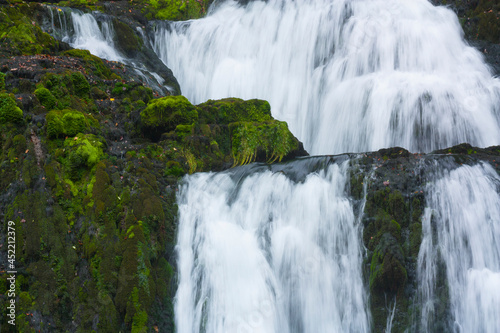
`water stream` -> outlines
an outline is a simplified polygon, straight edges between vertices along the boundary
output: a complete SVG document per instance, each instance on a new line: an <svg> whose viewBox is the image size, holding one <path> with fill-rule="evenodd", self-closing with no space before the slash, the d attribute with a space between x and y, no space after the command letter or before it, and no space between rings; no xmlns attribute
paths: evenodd
<svg viewBox="0 0 500 333"><path fill-rule="evenodd" d="M295 165L304 173L312 172L299 180L290 179L282 170L273 172L264 167L249 167L218 174L199 174L188 177L178 196L180 219L177 249L179 254L179 284L175 305L177 332L270 332L368 332L370 327L366 293L361 276L362 257L360 239L359 212L355 212L351 201L346 196L346 175L349 161L333 164L318 170L309 170L303 165Z"/></svg>
<svg viewBox="0 0 500 333"><path fill-rule="evenodd" d="M194 104L225 97L260 98L270 101L274 117L288 122L291 130L304 144L307 151L314 155L369 151L387 147L400 146L414 152L427 152L465 142L478 146L487 146L500 143L499 109L500 82L492 77L479 52L466 44L456 14L443 7L435 7L425 0L271 0L250 2L246 7L230 0L220 3L211 15L201 20L156 25L153 48L178 79L184 93Z"/></svg>
<svg viewBox="0 0 500 333"><path fill-rule="evenodd" d="M440 171L435 182L430 183L428 187L427 207L423 217L423 238L418 260L419 282L419 289L422 300L422 328L432 331L474 332L497 333L500 326L500 317L498 313L500 305L500 177L489 164L472 166L464 166L452 171ZM439 307L445 306L449 301L450 322L441 323L435 316L444 313ZM446 281L444 288L437 290L439 278Z"/></svg>

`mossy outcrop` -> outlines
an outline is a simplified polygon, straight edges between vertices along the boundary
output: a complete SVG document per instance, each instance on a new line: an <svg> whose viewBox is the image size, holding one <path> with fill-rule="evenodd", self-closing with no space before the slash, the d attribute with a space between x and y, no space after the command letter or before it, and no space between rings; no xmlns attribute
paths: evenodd
<svg viewBox="0 0 500 333"><path fill-rule="evenodd" d="M198 118L198 114L195 107L183 96L170 96L152 100L141 113L141 119L146 133L151 136L152 139L158 139L161 134L162 133L174 130L179 125L188 125L196 122Z"/></svg>
<svg viewBox="0 0 500 333"><path fill-rule="evenodd" d="M266 162L270 163L288 157L302 156L307 155L300 142L291 134L286 123L278 121L272 118L270 105L267 101L259 100L244 100L232 98L215 101L211 100L194 107L184 96L170 96L151 101L141 113L142 128L145 135L154 140L174 140L180 144L182 154L186 161L189 173L205 169L220 170L231 165L241 165L256 161Z"/></svg>

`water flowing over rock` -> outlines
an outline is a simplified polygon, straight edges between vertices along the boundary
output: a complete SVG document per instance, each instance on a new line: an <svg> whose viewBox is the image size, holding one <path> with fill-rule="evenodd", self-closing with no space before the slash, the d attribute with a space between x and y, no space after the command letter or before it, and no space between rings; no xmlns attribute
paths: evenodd
<svg viewBox="0 0 500 333"><path fill-rule="evenodd" d="M195 103L211 98L235 97L265 99L271 103L274 117L288 122L292 131L312 154L325 154L368 151L393 146L400 146L414 152L427 152L465 142L484 147L500 143L499 116L500 82L492 77L479 52L465 43L457 18L452 11L443 7L435 7L425 0L405 1L369 1L347 0L293 1L271 0L250 2L244 7L230 0L219 4L211 15L201 20L156 25L154 47L161 59L172 69L188 99Z"/></svg>
<svg viewBox="0 0 500 333"><path fill-rule="evenodd" d="M86 13L75 9L46 6L47 15L44 29L58 39L69 44L74 48L88 50L93 54L106 60L124 63L134 72L138 79L162 94L179 94L180 90L177 81L169 68L159 61L150 47L144 31L136 22L135 29L115 17L98 12Z"/></svg>
<svg viewBox="0 0 500 333"><path fill-rule="evenodd" d="M279 170L272 172L265 167L251 167L218 174L199 174L188 179L179 194L180 225L178 242L180 283L176 298L176 319L178 332L369 332L369 317L366 307L367 298L361 277L362 251L360 241L359 214L345 195L348 161L338 165L334 164L316 171L299 180L292 180Z"/></svg>
<svg viewBox="0 0 500 333"><path fill-rule="evenodd" d="M500 306L500 177L489 164L480 164L473 166L464 166L452 171L441 171L437 173L435 182L430 183L428 187L427 206L423 218L423 239L418 263L421 298L423 302L422 315L422 328L433 331L486 332L496 332L500 326L500 319L497 312ZM442 299L449 299L449 305L443 309Z"/></svg>

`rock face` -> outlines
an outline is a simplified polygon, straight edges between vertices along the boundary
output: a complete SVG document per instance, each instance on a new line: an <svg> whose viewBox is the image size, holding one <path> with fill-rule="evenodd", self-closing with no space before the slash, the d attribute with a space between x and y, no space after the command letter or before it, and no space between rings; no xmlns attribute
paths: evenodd
<svg viewBox="0 0 500 333"><path fill-rule="evenodd" d="M392 332L420 331L420 317L423 305L418 300L417 260L422 239L422 220L427 198L426 185L436 180L435 174L443 170L451 171L463 165L475 165L482 162L490 164L500 174L500 146L483 149L479 149L466 144L456 146L424 155L412 154L401 148L383 149L377 152L363 154L351 162L354 166L351 178L351 195L361 198L363 194L363 182L367 182L366 187L366 201L363 222L363 241L367 251L364 269L366 282L371 298L370 306L375 332L385 332L391 301L396 300ZM435 311L435 316L430 332L451 331L449 305L449 294L439 291L441 299ZM438 290L446 289L446 282L441 280Z"/></svg>

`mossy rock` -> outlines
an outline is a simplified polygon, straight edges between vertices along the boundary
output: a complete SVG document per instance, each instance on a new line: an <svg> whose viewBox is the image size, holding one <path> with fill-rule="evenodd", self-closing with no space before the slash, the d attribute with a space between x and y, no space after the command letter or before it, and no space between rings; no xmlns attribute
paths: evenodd
<svg viewBox="0 0 500 333"><path fill-rule="evenodd" d="M235 122L247 121L252 122L263 122L272 120L270 104L267 101L255 99L245 101L237 98L225 98L227 99L215 100L210 100L197 106L199 111L200 124L227 124Z"/></svg>
<svg viewBox="0 0 500 333"><path fill-rule="evenodd" d="M55 108L57 104L57 100L47 88L42 87L35 90L35 94L39 101L45 108L45 109L49 111Z"/></svg>
<svg viewBox="0 0 500 333"><path fill-rule="evenodd" d="M188 125L198 121L198 114L196 108L183 96L169 96L150 101L148 105L141 113L141 120L143 125L144 133L154 140L158 140L162 133L174 130L179 125Z"/></svg>
<svg viewBox="0 0 500 333"><path fill-rule="evenodd" d="M372 255L372 258L370 266L370 288L372 292L383 293L385 292L395 294L401 292L403 289L407 280L407 273L403 264L404 258L400 247L397 240L393 236L388 233L385 233L380 240L380 241Z"/></svg>
<svg viewBox="0 0 500 333"><path fill-rule="evenodd" d="M2 48L0 52L13 55L30 55L44 53L55 53L59 48L59 42L48 34L42 31L40 27L32 22L31 17L39 4L28 4L22 3L15 6L4 6L0 7L0 44L2 44Z"/></svg>
<svg viewBox="0 0 500 333"><path fill-rule="evenodd" d="M232 151L235 165L240 165L252 162L260 155L260 160L265 159L269 164L277 160L281 161L289 153L299 148L299 142L289 130L287 123L274 120L262 123L246 122L238 122L230 124L229 128L231 137Z"/></svg>
<svg viewBox="0 0 500 333"><path fill-rule="evenodd" d="M24 119L23 116L23 112L16 104L15 99L11 95L4 93L0 93L0 123L11 123L18 124L23 123Z"/></svg>
<svg viewBox="0 0 500 333"><path fill-rule="evenodd" d="M205 15L209 6L214 0L201 0L197 1L179 0L140 0L139 2L144 6L144 10L148 19L167 20L173 21L195 19L199 18Z"/></svg>
<svg viewBox="0 0 500 333"><path fill-rule="evenodd" d="M79 58L85 61L85 67L92 71L92 73L102 78L111 79L119 79L104 63L102 59L98 57L93 55L87 50L74 49L63 52L63 56L64 55L71 57Z"/></svg>
<svg viewBox="0 0 500 333"><path fill-rule="evenodd" d="M142 46L142 42L132 28L128 25L114 18L113 22L113 26L115 30L115 38L116 44L126 55L130 56L134 56L140 50Z"/></svg>
<svg viewBox="0 0 500 333"><path fill-rule="evenodd" d="M0 72L0 92L4 90L5 90L5 77L6 75L2 72Z"/></svg>
<svg viewBox="0 0 500 333"><path fill-rule="evenodd" d="M49 138L55 138L65 136L74 136L79 133L84 133L89 126L84 114L78 111L72 110L65 110L57 111L55 110L50 112L46 116L46 131Z"/></svg>
<svg viewBox="0 0 500 333"><path fill-rule="evenodd" d="M90 88L90 84L89 83L85 77L81 72L72 72L71 77L74 89L74 92L77 96L82 97L89 97Z"/></svg>

